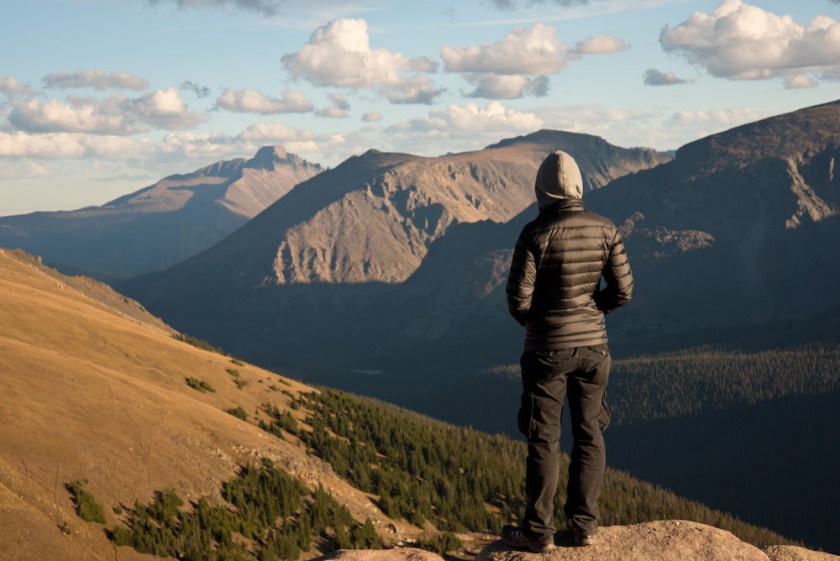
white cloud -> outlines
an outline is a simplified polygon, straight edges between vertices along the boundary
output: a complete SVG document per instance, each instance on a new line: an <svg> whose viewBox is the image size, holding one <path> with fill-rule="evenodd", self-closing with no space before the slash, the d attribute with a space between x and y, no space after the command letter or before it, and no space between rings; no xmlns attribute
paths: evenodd
<svg viewBox="0 0 840 561"><path fill-rule="evenodd" d="M363 114L361 118L363 122L378 122L383 120L383 115L377 112L371 112Z"/></svg>
<svg viewBox="0 0 840 561"><path fill-rule="evenodd" d="M243 90L227 90L216 100L216 106L234 112L248 112L264 114L289 113L298 113L312 111L312 105L303 92L292 90L283 91L282 99L272 97L255 90L245 89Z"/></svg>
<svg viewBox="0 0 840 561"><path fill-rule="evenodd" d="M313 135L311 131L298 129L294 129L280 123L273 123L269 124L263 123L250 126L237 137L240 139L250 141L284 143L293 141L297 142L304 141L309 141L313 139Z"/></svg>
<svg viewBox="0 0 840 561"><path fill-rule="evenodd" d="M462 47L443 46L441 53L445 70L451 72L459 72L466 81L475 86L469 97L492 99L513 99L529 95L542 96L547 95L550 83L548 75L560 72L570 60L579 59L581 55L614 53L626 48L625 44L614 36L602 35L590 37L578 43L575 49L571 50L557 37L555 28L538 22L529 28L517 27L496 43Z"/></svg>
<svg viewBox="0 0 840 561"><path fill-rule="evenodd" d="M7 157L11 156L22 157L55 158L79 158L93 156L106 157L121 156L132 151L137 145L138 141L122 137L84 134L61 133L33 134L21 131L10 133L0 132L0 157Z"/></svg>
<svg viewBox="0 0 840 561"><path fill-rule="evenodd" d="M92 88L97 90L114 89L144 90L148 87L148 83L145 79L129 73L117 71L107 74L100 70L85 70L72 73L61 72L49 74L43 78L44 87L61 89L78 88Z"/></svg>
<svg viewBox="0 0 840 561"><path fill-rule="evenodd" d="M484 44L480 46L458 47L443 46L440 54L446 71L468 73L486 73L516 75L535 75L556 73L565 66L569 55L567 46L556 36L554 27L544 25L538 22L530 28L518 27L501 39L492 44Z"/></svg>
<svg viewBox="0 0 840 561"><path fill-rule="evenodd" d="M645 85L653 86L674 85L686 83L686 80L677 77L675 73L671 72L663 72L657 69L650 68L643 75Z"/></svg>
<svg viewBox="0 0 840 561"><path fill-rule="evenodd" d="M56 132L79 132L106 135L129 135L147 131L145 124L167 130L176 130L194 127L207 119L203 114L189 112L175 88L160 90L132 99L122 95L114 95L101 100L91 98L69 97L66 102L55 100L43 102L35 98L13 106L8 118L9 123L21 131L41 133Z"/></svg>
<svg viewBox="0 0 840 561"><path fill-rule="evenodd" d="M12 76L0 76L0 92L10 97L16 94L29 94L30 92L29 88Z"/></svg>
<svg viewBox="0 0 840 561"><path fill-rule="evenodd" d="M392 130L397 131L413 130L421 133L440 132L452 135L482 133L502 133L507 134L514 132L531 131L539 129L543 123L535 114L503 106L498 100L489 103L483 108L474 103L469 103L465 105L450 105L445 109L429 111L429 119L418 119L396 125Z"/></svg>
<svg viewBox="0 0 840 561"><path fill-rule="evenodd" d="M41 133L52 132L82 132L107 135L128 135L146 131L145 127L137 123L136 119L126 113L122 106L126 100L121 96L115 96L101 102L95 100L75 99L66 104L54 99L43 103L39 100L34 98L24 103L15 105L8 117L8 122L21 131Z"/></svg>
<svg viewBox="0 0 840 561"><path fill-rule="evenodd" d="M690 62L705 67L713 76L731 79L764 79L797 75L816 72L835 72L840 70L840 22L828 16L816 16L807 27L796 23L790 15L779 15L739 0L723 0L710 16L696 11L689 19L675 27L666 27L661 33L660 42L664 50L682 55Z"/></svg>
<svg viewBox="0 0 840 561"><path fill-rule="evenodd" d="M376 89L394 103L427 103L441 91L427 77L411 73L420 70L427 71L435 65L427 58L411 59L400 53L381 48L377 49L370 46L367 22L363 19L338 19L314 30L308 42L296 52L282 56L282 62L295 79L303 79L315 85L353 88ZM418 89L418 79L422 79L423 85Z"/></svg>
<svg viewBox="0 0 840 561"><path fill-rule="evenodd" d="M597 35L588 38L583 41L577 43L575 47L575 52L579 54L609 54L624 51L627 47L625 43L616 37L608 35Z"/></svg>
<svg viewBox="0 0 840 561"><path fill-rule="evenodd" d="M155 91L130 101L131 110L137 115L139 119L158 128L169 130L181 130L191 128L205 121L206 117L203 113L189 112L178 91L171 87L164 90Z"/></svg>
<svg viewBox="0 0 840 561"><path fill-rule="evenodd" d="M785 88L790 89L804 89L817 87L818 83L815 79L802 75L787 76L784 81Z"/></svg>
<svg viewBox="0 0 840 561"><path fill-rule="evenodd" d="M717 125L722 125L728 127L732 127L761 119L767 115L750 108L735 108L731 109L723 109L703 111L704 110L686 110L675 113L671 118L672 122L679 124L694 124L699 123Z"/></svg>
<svg viewBox="0 0 840 561"><path fill-rule="evenodd" d="M392 103L397 104L431 104L437 96L443 92L433 81L426 76L416 75L407 79L399 85L387 86L382 87L380 91L382 95Z"/></svg>
<svg viewBox="0 0 840 561"><path fill-rule="evenodd" d="M329 93L328 97L335 107L341 110L350 110L350 104L344 96L339 93Z"/></svg>
<svg viewBox="0 0 840 561"><path fill-rule="evenodd" d="M345 111L335 106L331 106L326 108L321 109L315 112L315 116L330 118L345 118L349 115Z"/></svg>
<svg viewBox="0 0 840 561"><path fill-rule="evenodd" d="M476 83L476 89L468 95L468 97L492 99L510 99L519 98L529 94L537 96L543 96L547 95L550 83L547 76L539 76L534 78L518 75L500 75L490 74L467 77L468 81Z"/></svg>

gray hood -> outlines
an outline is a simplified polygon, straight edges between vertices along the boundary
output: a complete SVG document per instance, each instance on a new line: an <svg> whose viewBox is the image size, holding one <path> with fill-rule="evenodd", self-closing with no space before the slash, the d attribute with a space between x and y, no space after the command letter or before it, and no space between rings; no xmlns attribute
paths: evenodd
<svg viewBox="0 0 840 561"><path fill-rule="evenodd" d="M559 201L567 199L582 199L583 187L581 174L578 166L573 157L561 150L556 150L543 161L538 170L535 183L536 198L540 209Z"/></svg>

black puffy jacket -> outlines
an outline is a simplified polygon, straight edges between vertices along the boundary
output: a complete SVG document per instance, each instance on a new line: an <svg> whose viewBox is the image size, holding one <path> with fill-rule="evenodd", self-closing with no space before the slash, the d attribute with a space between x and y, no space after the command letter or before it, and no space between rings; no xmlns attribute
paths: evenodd
<svg viewBox="0 0 840 561"><path fill-rule="evenodd" d="M547 205L541 209L538 217L524 227L517 242L506 287L508 308L515 319L526 327L525 350L543 351L606 344L607 338L604 315L629 301L632 295L633 279L624 246L616 227L611 220L584 209L581 199L573 196ZM541 185L539 174L537 180L538 199L540 199L540 188L563 192L564 185ZM607 284L599 289L602 276Z"/></svg>

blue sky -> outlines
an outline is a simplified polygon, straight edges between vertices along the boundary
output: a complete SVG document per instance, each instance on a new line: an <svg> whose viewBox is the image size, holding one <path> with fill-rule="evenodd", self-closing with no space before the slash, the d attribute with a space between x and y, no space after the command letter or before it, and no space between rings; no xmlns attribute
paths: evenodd
<svg viewBox="0 0 840 561"><path fill-rule="evenodd" d="M331 166L370 148L426 155L477 149L500 140L547 128L595 134L618 146L645 146L666 150L743 123L840 98L840 0L479 0L408 2L375 0L29 0L6 3L0 23L0 215L98 205L174 173L184 173L219 160L252 155L261 145L278 144L311 161Z"/></svg>

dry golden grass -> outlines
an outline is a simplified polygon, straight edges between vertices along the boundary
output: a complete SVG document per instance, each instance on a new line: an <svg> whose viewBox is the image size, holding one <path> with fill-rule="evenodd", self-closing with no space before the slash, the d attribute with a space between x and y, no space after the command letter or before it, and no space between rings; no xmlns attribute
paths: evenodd
<svg viewBox="0 0 840 561"><path fill-rule="evenodd" d="M381 525L392 523L374 508L367 497L337 478L328 466L308 455L293 439L282 441L225 412L238 406L253 417L262 403L269 402L284 410L290 398L277 389L295 393L312 389L251 365L234 365L230 357L204 351L172 338L172 330L138 309L135 303L114 307L111 289L86 281L80 292L78 280L64 277L23 252L0 250L0 495L0 549L3 559L43 561L73 559L114 559L115 552L99 524L84 522L76 515L64 484L75 479L89 479L88 489L105 508L109 527L118 520L111 507L149 501L154 491L171 487L188 500L204 495L217 498L221 482L235 475L237 467L265 455L312 487L321 482L361 520L369 516ZM217 391L210 393L199 392L185 384L186 376L204 380ZM148 558L126 548L119 548L119 560ZM232 367L240 373L236 379L226 371ZM234 380L248 382L241 389Z"/></svg>

